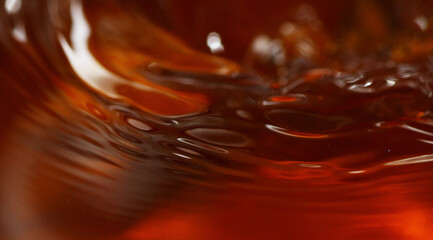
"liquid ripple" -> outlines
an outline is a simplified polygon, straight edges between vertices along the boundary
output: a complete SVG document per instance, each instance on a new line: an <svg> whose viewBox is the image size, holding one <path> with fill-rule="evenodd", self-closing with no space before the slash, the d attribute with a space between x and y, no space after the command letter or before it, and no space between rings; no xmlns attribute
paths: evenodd
<svg viewBox="0 0 433 240"><path fill-rule="evenodd" d="M223 239L229 236L240 239L425 239L432 234L430 223L433 218L433 195L429 187L432 183L432 61L427 50L431 32L402 24L399 30L388 29L385 19L388 15L376 1L358 1L352 6L359 22L350 23L355 33L342 31L338 36L326 29L332 21L310 6L272 0L286 10L276 26L268 27L263 18L249 17L249 13L267 11L264 5L230 1L187 3L152 1L6 0L0 12L0 75L1 79L0 167L0 239L174 239ZM192 32L185 32L185 21L210 7L209 14L247 13L233 21L248 22L242 28L229 24L220 24L210 17L194 30L219 39L223 49L207 53L196 44ZM364 27L373 14L377 22L383 21L380 31ZM246 44L242 36L250 36L250 24L267 31L251 35ZM208 24L221 29L222 33L208 34ZM311 2L322 11L337 11L319 4ZM237 48L243 51L242 62L236 55ZM365 36L371 38L364 44L356 43ZM399 12L396 5L390 11Z"/></svg>

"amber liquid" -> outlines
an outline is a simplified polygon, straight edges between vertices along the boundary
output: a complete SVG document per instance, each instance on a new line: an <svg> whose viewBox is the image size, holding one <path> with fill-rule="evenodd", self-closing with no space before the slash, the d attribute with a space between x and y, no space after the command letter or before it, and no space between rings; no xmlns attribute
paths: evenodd
<svg viewBox="0 0 433 240"><path fill-rule="evenodd" d="M420 240L433 239L433 122L432 107L433 59L433 5L427 1L279 1L230 1L48 0L8 1L0 12L0 239L11 240L103 239L116 240L175 240L266 239L341 240L345 239Z"/></svg>

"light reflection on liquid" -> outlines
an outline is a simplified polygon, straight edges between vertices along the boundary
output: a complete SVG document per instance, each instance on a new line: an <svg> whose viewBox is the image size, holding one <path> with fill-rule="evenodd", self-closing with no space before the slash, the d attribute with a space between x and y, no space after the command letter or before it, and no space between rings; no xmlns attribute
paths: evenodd
<svg viewBox="0 0 433 240"><path fill-rule="evenodd" d="M28 1L6 0L1 14L0 43L1 112L0 128L0 239L70 240L81 239L137 240L146 239L312 239L334 240L353 239L429 239L433 232L432 158L433 126L432 115L431 38L431 16L412 2L395 0L391 7L379 1L310 1L311 6L293 1L268 0L255 2L222 0L217 2L89 0L42 0ZM405 16L397 9L408 9Z"/></svg>

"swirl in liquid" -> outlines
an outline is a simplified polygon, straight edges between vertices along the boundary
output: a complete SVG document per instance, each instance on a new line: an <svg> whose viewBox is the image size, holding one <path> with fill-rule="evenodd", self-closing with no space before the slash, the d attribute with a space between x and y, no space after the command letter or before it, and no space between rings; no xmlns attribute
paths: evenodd
<svg viewBox="0 0 433 240"><path fill-rule="evenodd" d="M429 239L433 232L433 191L433 142L432 87L433 79L433 5L428 1L289 1L271 0L254 3L242 0L237 1L41 0L5 0L0 11L0 107L0 239L14 240L97 239L130 240L155 239L216 239Z"/></svg>

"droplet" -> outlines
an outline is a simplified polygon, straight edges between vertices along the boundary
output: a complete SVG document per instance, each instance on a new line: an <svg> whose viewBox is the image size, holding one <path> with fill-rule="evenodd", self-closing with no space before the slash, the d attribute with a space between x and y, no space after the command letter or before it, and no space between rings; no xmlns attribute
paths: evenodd
<svg viewBox="0 0 433 240"><path fill-rule="evenodd" d="M6 0L5 3L5 9L8 14L14 14L18 12L21 8L22 4L21 0Z"/></svg>
<svg viewBox="0 0 433 240"><path fill-rule="evenodd" d="M218 53L222 53L224 50L224 46L223 46L221 41L221 37L219 34L215 32L211 32L207 37L207 44L210 49L212 53L216 54Z"/></svg>

